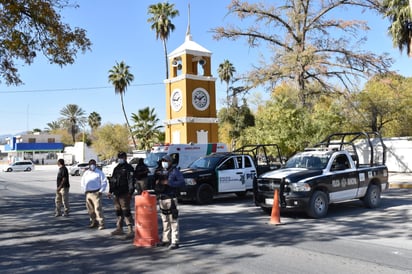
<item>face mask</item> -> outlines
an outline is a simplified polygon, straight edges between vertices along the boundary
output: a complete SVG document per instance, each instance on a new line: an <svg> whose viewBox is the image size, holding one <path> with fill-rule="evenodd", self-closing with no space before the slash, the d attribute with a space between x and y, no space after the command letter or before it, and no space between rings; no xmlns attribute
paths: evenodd
<svg viewBox="0 0 412 274"><path fill-rule="evenodd" d="M93 165L90 165L89 169L92 171L94 171L96 167L96 166L92 164Z"/></svg>
<svg viewBox="0 0 412 274"><path fill-rule="evenodd" d="M118 159L118 164L124 164L125 160L121 158Z"/></svg>
<svg viewBox="0 0 412 274"><path fill-rule="evenodd" d="M162 162L162 166L164 169L168 169L169 165L169 163L167 162Z"/></svg>

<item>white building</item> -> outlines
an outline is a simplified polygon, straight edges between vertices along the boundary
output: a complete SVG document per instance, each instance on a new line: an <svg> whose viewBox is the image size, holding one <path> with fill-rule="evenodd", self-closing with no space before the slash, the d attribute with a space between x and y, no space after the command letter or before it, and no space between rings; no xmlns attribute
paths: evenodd
<svg viewBox="0 0 412 274"><path fill-rule="evenodd" d="M96 159L94 160L99 161L97 154L95 153L93 149L89 147L83 142L77 142L72 146L67 146L65 147L63 152L62 153L58 153L58 158L60 158L64 159L66 164L69 165L73 163L80 162L87 162L91 159Z"/></svg>

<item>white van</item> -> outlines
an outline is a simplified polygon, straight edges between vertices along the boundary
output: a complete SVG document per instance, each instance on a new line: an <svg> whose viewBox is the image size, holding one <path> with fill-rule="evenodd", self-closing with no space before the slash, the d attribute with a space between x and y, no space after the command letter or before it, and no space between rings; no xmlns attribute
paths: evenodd
<svg viewBox="0 0 412 274"><path fill-rule="evenodd" d="M7 172L18 171L30 171L34 170L34 164L29 160L25 160L21 161L17 161L3 168L3 171Z"/></svg>
<svg viewBox="0 0 412 274"><path fill-rule="evenodd" d="M185 168L189 166L192 162L203 156L205 156L215 152L227 152L228 150L226 144L222 143L218 143L196 144L191 143L189 144L174 144L156 145L152 147L151 152L147 156L144 161L144 162L148 167L152 175L158 164L159 160L165 155L170 155L173 160L173 164L177 165L178 168Z"/></svg>

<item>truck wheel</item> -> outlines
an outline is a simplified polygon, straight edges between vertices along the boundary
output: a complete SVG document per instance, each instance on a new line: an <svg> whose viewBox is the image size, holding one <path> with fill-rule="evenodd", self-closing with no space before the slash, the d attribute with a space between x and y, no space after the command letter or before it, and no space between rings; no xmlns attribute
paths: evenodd
<svg viewBox="0 0 412 274"><path fill-rule="evenodd" d="M7 171L8 172L12 172L13 171L12 168L8 168Z"/></svg>
<svg viewBox="0 0 412 274"><path fill-rule="evenodd" d="M362 198L363 204L364 202L365 207L370 208L377 208L380 204L381 197L381 193L380 189L377 185L373 184L370 184L372 185L369 185L366 195Z"/></svg>
<svg viewBox="0 0 412 274"><path fill-rule="evenodd" d="M196 195L196 202L199 204L208 204L212 202L213 200L213 189L210 185L206 184L201 184L198 189Z"/></svg>
<svg viewBox="0 0 412 274"><path fill-rule="evenodd" d="M309 203L309 207L307 213L310 217L315 218L322 218L326 216L328 209L328 199L326 194L322 191L315 191L312 196Z"/></svg>

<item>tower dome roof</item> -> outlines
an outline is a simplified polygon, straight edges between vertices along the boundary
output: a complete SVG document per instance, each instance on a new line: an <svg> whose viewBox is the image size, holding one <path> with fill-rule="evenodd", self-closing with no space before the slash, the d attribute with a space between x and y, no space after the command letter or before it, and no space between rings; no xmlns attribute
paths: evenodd
<svg viewBox="0 0 412 274"><path fill-rule="evenodd" d="M177 48L170 53L169 56L171 58L182 55L183 54L188 54L205 56L209 56L213 53L202 46L192 40L190 33L186 35L185 42Z"/></svg>

